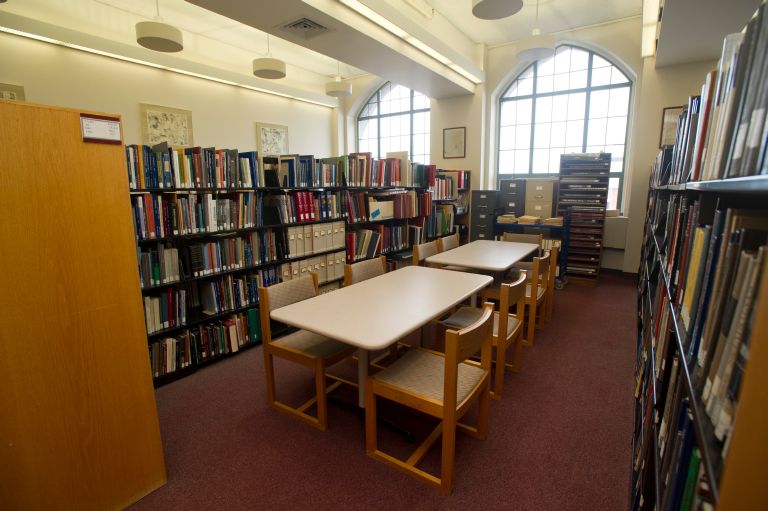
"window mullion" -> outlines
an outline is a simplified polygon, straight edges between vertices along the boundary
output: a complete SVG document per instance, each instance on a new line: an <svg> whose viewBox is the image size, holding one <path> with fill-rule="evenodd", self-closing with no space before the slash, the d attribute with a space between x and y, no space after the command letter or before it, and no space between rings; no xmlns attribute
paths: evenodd
<svg viewBox="0 0 768 511"><path fill-rule="evenodd" d="M585 104L584 120L583 137L582 152L586 152L588 138L589 116L589 112L591 96L591 80L593 60L593 53L590 52L588 59L588 71Z"/></svg>

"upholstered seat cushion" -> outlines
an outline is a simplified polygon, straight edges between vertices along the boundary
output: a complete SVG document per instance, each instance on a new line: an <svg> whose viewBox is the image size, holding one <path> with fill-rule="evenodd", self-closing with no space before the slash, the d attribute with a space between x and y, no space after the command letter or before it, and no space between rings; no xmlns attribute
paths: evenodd
<svg viewBox="0 0 768 511"><path fill-rule="evenodd" d="M329 358L334 356L351 347L344 343L330 339L306 330L299 330L297 331L272 341L272 345L289 348L303 353L309 356L317 358Z"/></svg>
<svg viewBox="0 0 768 511"><path fill-rule="evenodd" d="M419 349L409 350L402 358L372 377L381 381L441 402L443 401L445 368L445 360L443 356ZM457 399L457 404L462 402L479 384L485 373L481 368L461 362L458 366Z"/></svg>
<svg viewBox="0 0 768 511"><path fill-rule="evenodd" d="M545 294L546 290L545 286L539 286L537 290L537 302L541 300ZM530 283L526 283L526 298L530 298L531 296L531 290L532 288Z"/></svg>
<svg viewBox="0 0 768 511"><path fill-rule="evenodd" d="M479 320L482 314L482 309L474 307L462 307L440 323L447 327L454 329L462 329L474 323ZM509 314L507 329L507 336L511 335L519 325L519 320L513 316ZM499 319L499 312L495 311L493 320L493 335L498 337Z"/></svg>

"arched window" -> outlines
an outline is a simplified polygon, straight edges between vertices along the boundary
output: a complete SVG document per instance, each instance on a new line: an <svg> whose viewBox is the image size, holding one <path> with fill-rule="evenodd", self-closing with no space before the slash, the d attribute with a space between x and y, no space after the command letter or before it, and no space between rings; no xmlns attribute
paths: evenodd
<svg viewBox="0 0 768 511"><path fill-rule="evenodd" d="M371 152L375 158L384 158L389 151L408 151L411 161L429 165L430 153L430 109L429 98L408 88L388 82L373 94L358 116L357 126L358 152Z"/></svg>
<svg viewBox="0 0 768 511"><path fill-rule="evenodd" d="M534 62L515 79L501 97L499 104L498 149L497 159L498 179L523 174L559 173L560 154L574 152L609 152L612 156L608 203L608 209L620 208L631 90L631 81L619 68L592 51L568 45L560 45L553 57Z"/></svg>

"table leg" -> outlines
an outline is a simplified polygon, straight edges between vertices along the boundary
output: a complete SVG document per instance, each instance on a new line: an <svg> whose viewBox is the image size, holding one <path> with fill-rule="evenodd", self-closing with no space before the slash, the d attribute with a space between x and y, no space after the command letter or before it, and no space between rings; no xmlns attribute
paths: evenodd
<svg viewBox="0 0 768 511"><path fill-rule="evenodd" d="M369 357L369 351L361 348L357 351L358 361L358 406L362 409L364 408L365 382L368 375Z"/></svg>
<svg viewBox="0 0 768 511"><path fill-rule="evenodd" d="M470 303L471 307L476 307L477 305L477 293L473 293L470 298Z"/></svg>

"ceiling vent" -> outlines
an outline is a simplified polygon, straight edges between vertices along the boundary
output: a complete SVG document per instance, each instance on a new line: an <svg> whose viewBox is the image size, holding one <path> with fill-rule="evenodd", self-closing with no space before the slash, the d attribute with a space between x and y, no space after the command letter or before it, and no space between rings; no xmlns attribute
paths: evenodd
<svg viewBox="0 0 768 511"><path fill-rule="evenodd" d="M305 17L304 17L288 23L282 26L282 30L301 37L305 39L309 39L325 32L329 29L328 28L316 22Z"/></svg>

